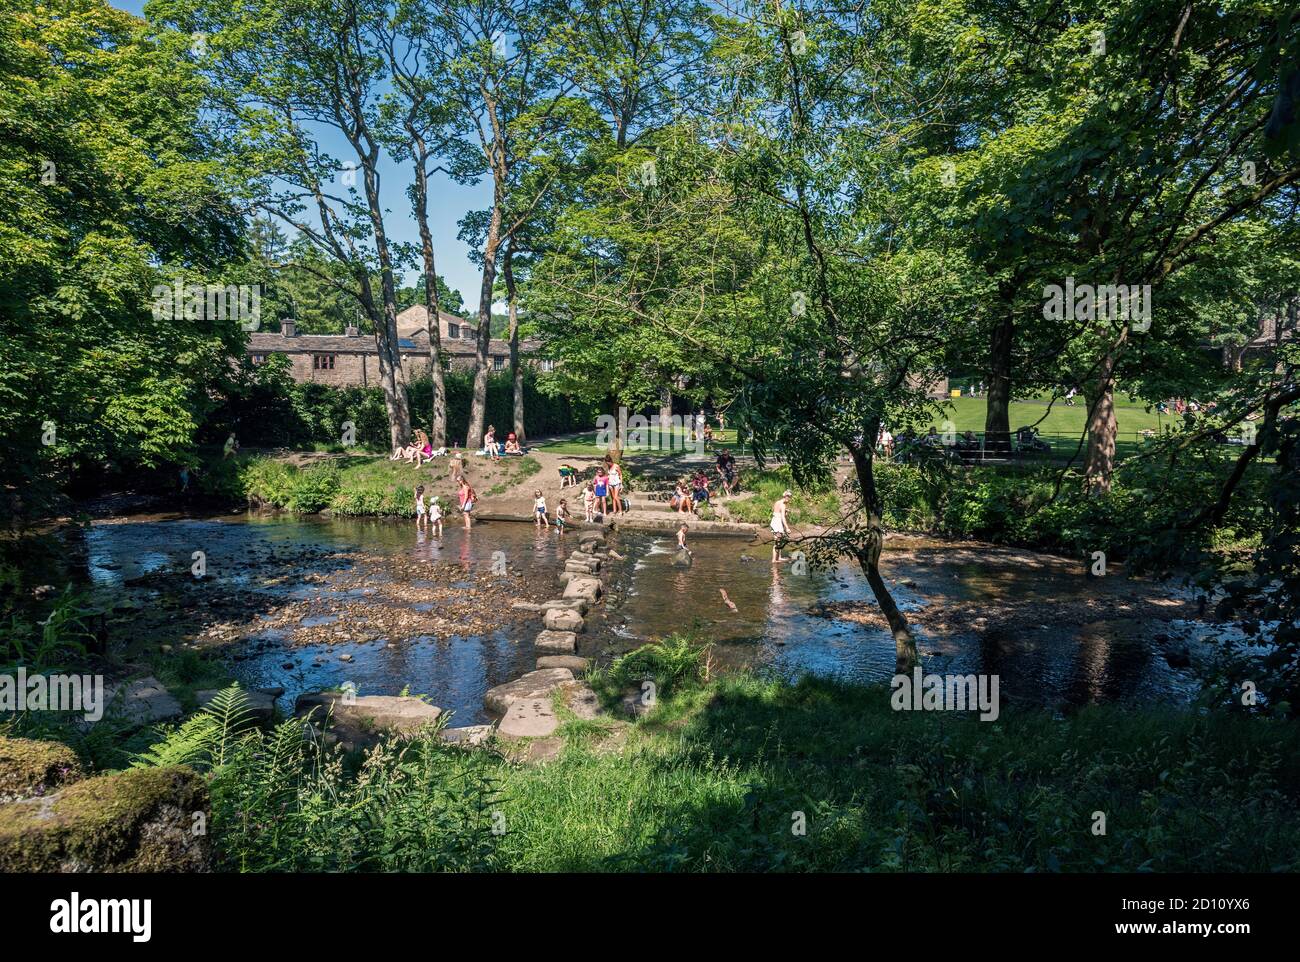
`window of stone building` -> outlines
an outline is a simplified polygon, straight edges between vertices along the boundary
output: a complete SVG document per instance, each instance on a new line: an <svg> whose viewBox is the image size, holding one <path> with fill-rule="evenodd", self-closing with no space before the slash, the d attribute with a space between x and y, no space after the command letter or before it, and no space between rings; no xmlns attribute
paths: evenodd
<svg viewBox="0 0 1300 962"><path fill-rule="evenodd" d="M260 365L265 363L267 357L263 354L252 354L250 358L252 365Z"/></svg>
<svg viewBox="0 0 1300 962"><path fill-rule="evenodd" d="M540 367L543 372L549 372L554 370L555 362L553 359L542 359L540 362Z"/></svg>
<svg viewBox="0 0 1300 962"><path fill-rule="evenodd" d="M498 355L498 356L493 357L493 366L494 370L502 370L505 365L505 361L504 357Z"/></svg>
<svg viewBox="0 0 1300 962"><path fill-rule="evenodd" d="M313 370L333 370L335 367L336 355L328 354L317 354L313 356Z"/></svg>
<svg viewBox="0 0 1300 962"><path fill-rule="evenodd" d="M448 325L448 337L452 339L460 338L459 325L450 323Z"/></svg>

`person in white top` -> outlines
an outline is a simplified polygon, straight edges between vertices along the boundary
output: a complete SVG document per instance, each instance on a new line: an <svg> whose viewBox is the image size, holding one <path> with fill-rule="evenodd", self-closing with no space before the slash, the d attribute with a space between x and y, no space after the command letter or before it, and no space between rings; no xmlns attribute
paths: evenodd
<svg viewBox="0 0 1300 962"><path fill-rule="evenodd" d="M789 528L787 517L787 508L792 494L790 490L786 490L781 497L773 505L770 528L774 535L772 557L772 564L784 563L789 560L781 557L780 551L788 536Z"/></svg>
<svg viewBox="0 0 1300 962"><path fill-rule="evenodd" d="M535 523L538 528L545 526L549 527L549 520L546 499L541 489L535 491Z"/></svg>
<svg viewBox="0 0 1300 962"><path fill-rule="evenodd" d="M433 496L430 500L428 506L428 521L431 532L439 536L442 536L442 526L443 512L437 496Z"/></svg>
<svg viewBox="0 0 1300 962"><path fill-rule="evenodd" d="M623 481L620 468L617 462L612 462L609 467L609 490L611 498L611 513L616 514L622 513L621 496L621 489Z"/></svg>

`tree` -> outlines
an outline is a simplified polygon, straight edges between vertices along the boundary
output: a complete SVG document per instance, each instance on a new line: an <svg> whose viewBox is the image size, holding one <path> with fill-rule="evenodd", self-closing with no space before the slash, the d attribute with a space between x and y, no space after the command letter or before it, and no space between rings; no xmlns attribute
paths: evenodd
<svg viewBox="0 0 1300 962"><path fill-rule="evenodd" d="M200 111L206 92L181 43L152 35L141 20L97 0L57 0L38 6L4 3L0 13L0 258L0 422L1 516L8 519L41 510L56 472L113 466L125 470L193 460L198 429L230 373L230 359L241 353L241 325L257 318L207 310L175 311L155 297L155 287L256 282L239 274L245 251L241 220L221 184L208 127Z"/></svg>
<svg viewBox="0 0 1300 962"><path fill-rule="evenodd" d="M459 125L457 133L479 151L476 170L457 169L456 177L489 176L492 186L492 201L488 210L469 214L462 223L461 237L478 246L482 273L477 319L478 326L475 374L466 445L477 445L482 438L486 407L493 292L500 260L513 235L525 224L563 169L574 162L596 122L585 102L570 96L571 85L555 70L557 25L563 22L564 7L549 0L503 0L494 4L471 0L445 0L430 14L431 49L440 50L439 76L447 78L438 93Z"/></svg>
<svg viewBox="0 0 1300 962"><path fill-rule="evenodd" d="M228 127L226 162L250 207L284 222L326 256L346 268L351 279L338 290L354 295L373 328L392 444L405 443L410 436L410 413L396 330L397 303L394 253L387 234L381 200L379 164L384 148L380 102L388 78L385 62L373 42L373 19L383 14L360 0L254 0L235 9L214 0L150 0L149 17L202 39L202 68L215 94L210 105ZM347 161L329 155L320 135L325 129L334 132L348 148Z"/></svg>

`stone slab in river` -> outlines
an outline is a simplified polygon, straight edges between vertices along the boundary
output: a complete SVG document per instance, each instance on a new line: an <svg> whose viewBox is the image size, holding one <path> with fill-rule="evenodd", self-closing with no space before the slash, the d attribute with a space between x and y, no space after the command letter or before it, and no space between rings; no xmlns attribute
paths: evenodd
<svg viewBox="0 0 1300 962"><path fill-rule="evenodd" d="M555 599L540 603L522 602L518 601L512 602L511 607L518 610L524 610L540 612L545 612L552 609L573 610L581 614L585 614L587 610L587 603L581 599Z"/></svg>
<svg viewBox="0 0 1300 962"><path fill-rule="evenodd" d="M534 643L535 651L547 654L572 655L576 650L576 634L571 631L547 630L541 632L537 637Z"/></svg>
<svg viewBox="0 0 1300 962"><path fill-rule="evenodd" d="M486 707L493 711L504 715L514 701L521 699L547 698L553 690L563 684L575 680L572 670L557 668L548 668L530 672L515 680L492 688L485 695L484 700Z"/></svg>
<svg viewBox="0 0 1300 962"><path fill-rule="evenodd" d="M323 725L326 715L332 712L333 733L349 748L363 747L376 743L383 731L411 734L435 723L442 714L442 710L418 698L395 696L357 696L349 703L344 701L344 694L337 692L302 693L295 701L294 716L302 716L314 709L313 721Z"/></svg>
<svg viewBox="0 0 1300 962"><path fill-rule="evenodd" d="M112 717L136 725L145 725L178 717L183 713L181 705L156 678L149 676L125 684L106 687L104 691L104 717Z"/></svg>
<svg viewBox="0 0 1300 962"><path fill-rule="evenodd" d="M588 577L575 577L568 582L563 593L565 598L582 598L590 602L595 602L603 592L599 579Z"/></svg>
<svg viewBox="0 0 1300 962"><path fill-rule="evenodd" d="M554 733L559 726L559 722L549 698L519 698L511 704L499 726L499 732L507 737L528 738L545 737Z"/></svg>
<svg viewBox="0 0 1300 962"><path fill-rule="evenodd" d="M537 658L536 665L537 669L552 668L563 668L571 670L576 675L580 672L584 672L589 666L590 660L584 657L573 655L545 655Z"/></svg>
<svg viewBox="0 0 1300 962"><path fill-rule="evenodd" d="M576 611L552 610L546 613L543 620L543 624L547 630L555 632L562 632L579 633L585 631L585 621Z"/></svg>

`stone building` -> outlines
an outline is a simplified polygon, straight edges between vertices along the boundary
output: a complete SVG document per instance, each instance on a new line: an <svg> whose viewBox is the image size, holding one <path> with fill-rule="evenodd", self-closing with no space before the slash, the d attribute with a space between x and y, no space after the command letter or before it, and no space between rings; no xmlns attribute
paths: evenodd
<svg viewBox="0 0 1300 962"><path fill-rule="evenodd" d="M337 387L378 386L380 382L378 351L373 335L362 335L352 326L342 335L314 335L297 333L293 319L282 320L280 333L255 332L250 335L247 350L254 364L264 363L269 354L287 354L293 379L299 382L318 382ZM399 313L397 323L402 368L408 379L426 371L429 363L429 343L426 326L426 310L421 304ZM477 326L457 316L442 312L439 319L441 348L452 369L472 369L475 365ZM508 341L494 338L490 341L489 354L491 368L496 371L509 369L510 346ZM532 355L540 347L539 342L526 339L520 342L520 356ZM551 361L539 361L541 369L550 369Z"/></svg>

